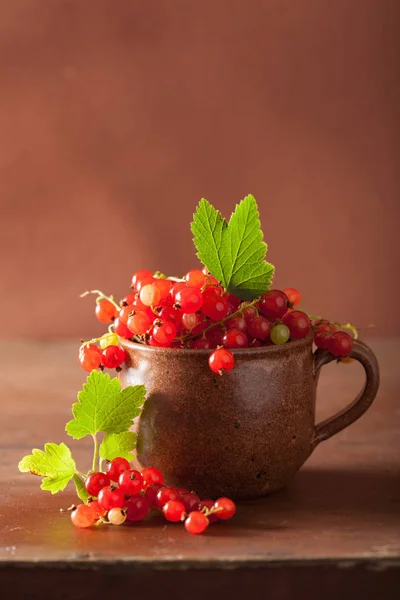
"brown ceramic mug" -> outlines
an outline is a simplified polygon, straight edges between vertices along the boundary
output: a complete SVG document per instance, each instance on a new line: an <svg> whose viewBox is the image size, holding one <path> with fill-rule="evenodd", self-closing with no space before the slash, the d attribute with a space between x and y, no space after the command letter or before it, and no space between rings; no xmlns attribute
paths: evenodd
<svg viewBox="0 0 400 600"><path fill-rule="evenodd" d="M129 355L126 366L120 374L122 386L144 384L147 389L147 397L138 426L138 459L143 466L155 466L163 472L168 484L197 491L204 497L228 496L235 499L253 498L273 492L283 487L304 463L317 445L345 428L358 419L369 407L376 396L379 384L379 368L373 352L362 342L355 340L350 356L362 364L366 375L365 387L353 403L337 414L315 426L315 410L316 390L320 368L335 359L327 350L312 351L312 333L305 338L282 345L234 350L235 368L222 376L211 373L208 364L209 351L156 348L120 340Z"/></svg>

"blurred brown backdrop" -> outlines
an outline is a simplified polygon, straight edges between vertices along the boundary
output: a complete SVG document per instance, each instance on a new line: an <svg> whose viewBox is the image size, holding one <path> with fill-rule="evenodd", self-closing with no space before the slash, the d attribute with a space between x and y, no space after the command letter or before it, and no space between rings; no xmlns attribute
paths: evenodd
<svg viewBox="0 0 400 600"><path fill-rule="evenodd" d="M398 290L399 92L399 2L395 0L162 0L146 1L124 0L1 0L0 5L0 115L1 291L2 336L86 337L102 330L94 321L92 302L78 299L78 293L92 286L123 295L136 268L151 268L179 275L196 264L188 223L197 202L204 195L228 217L235 202L251 191L257 198L270 259L277 267L276 286L298 286L305 298L304 306L310 311L363 326L375 322L377 334L395 334L400 327L390 308Z"/></svg>

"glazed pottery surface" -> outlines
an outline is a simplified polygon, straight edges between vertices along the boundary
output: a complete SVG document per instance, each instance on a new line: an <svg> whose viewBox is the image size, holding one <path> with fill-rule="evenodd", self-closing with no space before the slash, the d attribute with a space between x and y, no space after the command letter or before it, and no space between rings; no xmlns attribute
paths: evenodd
<svg viewBox="0 0 400 600"><path fill-rule="evenodd" d="M250 498L270 493L284 486L308 458L316 445L349 425L361 416L371 404L378 390L379 376L378 364L372 351L361 342L355 340L351 356L363 364L366 375L366 384L359 396L349 407L319 425L315 425L315 405L317 381L321 366L335 359L328 351L312 352L312 333L306 338L283 345L234 350L235 366L233 370L220 376L211 372L208 365L210 351L155 348L124 340L120 343L128 351L129 359L120 374L122 386L144 384L147 390L146 402L138 424L138 459L143 466L155 466L163 472L168 484L195 490L205 497L228 496L235 499Z"/></svg>

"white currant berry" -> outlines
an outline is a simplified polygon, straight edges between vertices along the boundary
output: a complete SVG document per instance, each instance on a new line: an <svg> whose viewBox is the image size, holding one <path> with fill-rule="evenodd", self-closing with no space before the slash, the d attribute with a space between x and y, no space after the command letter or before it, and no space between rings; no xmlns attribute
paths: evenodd
<svg viewBox="0 0 400 600"><path fill-rule="evenodd" d="M107 517L109 522L114 525L120 525L124 523L126 519L127 515L127 514L126 510L118 507L113 507L108 513Z"/></svg>

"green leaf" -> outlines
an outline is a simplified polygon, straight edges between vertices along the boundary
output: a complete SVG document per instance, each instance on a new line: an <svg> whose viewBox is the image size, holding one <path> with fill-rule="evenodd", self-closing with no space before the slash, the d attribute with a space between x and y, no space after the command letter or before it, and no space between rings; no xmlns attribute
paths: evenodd
<svg viewBox="0 0 400 600"><path fill-rule="evenodd" d="M41 485L41 489L48 491L54 494L65 489L65 488L76 472L76 465L69 449L64 443L59 444L51 443L47 443L44 447L44 451L37 449L33 449L31 454L24 457L20 462L18 467L21 472L29 472L33 474L44 478Z"/></svg>
<svg viewBox="0 0 400 600"><path fill-rule="evenodd" d="M123 457L130 461L133 459L132 451L135 449L137 436L135 432L127 431L117 434L107 433L104 438L100 446L100 456L101 460L111 460L117 457Z"/></svg>
<svg viewBox="0 0 400 600"><path fill-rule="evenodd" d="M74 418L66 424L66 432L75 439L80 439L88 435L94 436L97 432L118 433L128 430L132 424L132 420L140 414L145 398L145 387L140 385L136 386L129 386L121 390L120 381L116 378L111 379L109 375L96 371L92 371L82 389L78 394L78 402L73 405L72 410Z"/></svg>
<svg viewBox="0 0 400 600"><path fill-rule="evenodd" d="M76 492L78 496L82 502L87 503L87 500L91 497L89 493L87 491L84 483L80 477L76 474L73 476Z"/></svg>
<svg viewBox="0 0 400 600"><path fill-rule="evenodd" d="M269 290L274 270L273 266L265 260L267 249L260 226L258 207L253 195L248 195L237 206L228 224L218 211L205 199L201 200L196 210L191 226L198 257L207 268L222 284L228 291L244 300L251 300L261 295Z"/></svg>

